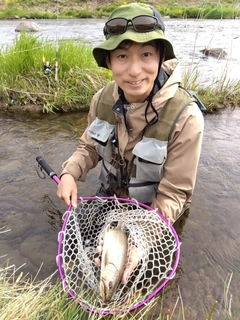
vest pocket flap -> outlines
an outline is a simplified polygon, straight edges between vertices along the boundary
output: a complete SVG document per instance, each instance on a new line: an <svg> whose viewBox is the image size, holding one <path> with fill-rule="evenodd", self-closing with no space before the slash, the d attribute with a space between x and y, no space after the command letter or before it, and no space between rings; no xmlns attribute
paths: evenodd
<svg viewBox="0 0 240 320"><path fill-rule="evenodd" d="M152 138L143 137L141 141L137 143L133 149L132 153L136 156L140 158L142 162L148 162L158 164L162 164L165 160L167 156L167 148L168 142L166 141L162 141Z"/></svg>
<svg viewBox="0 0 240 320"><path fill-rule="evenodd" d="M88 133L90 137L99 141L105 144L113 132L114 128L114 126L103 120L96 118L90 125L88 129Z"/></svg>

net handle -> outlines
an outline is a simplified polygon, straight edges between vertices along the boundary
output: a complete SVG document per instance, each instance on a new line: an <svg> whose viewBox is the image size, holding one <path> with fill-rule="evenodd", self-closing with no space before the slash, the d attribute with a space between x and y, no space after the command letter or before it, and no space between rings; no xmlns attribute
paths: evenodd
<svg viewBox="0 0 240 320"><path fill-rule="evenodd" d="M55 172L41 156L37 156L36 159L36 160L38 163L39 167L45 171L50 177L51 178L58 184L60 183L60 180Z"/></svg>
<svg viewBox="0 0 240 320"><path fill-rule="evenodd" d="M59 178L55 172L51 167L41 156L37 156L36 159L36 160L38 163L39 167L42 171L42 168L50 177L51 178L58 184L60 183L60 179ZM70 201L70 204L68 208L68 211L71 211L72 207L72 203ZM80 199L79 197L78 200Z"/></svg>

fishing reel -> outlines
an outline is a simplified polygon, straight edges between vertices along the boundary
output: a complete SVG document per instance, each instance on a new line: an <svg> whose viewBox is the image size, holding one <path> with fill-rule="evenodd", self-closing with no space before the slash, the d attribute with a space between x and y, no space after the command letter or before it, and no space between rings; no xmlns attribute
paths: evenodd
<svg viewBox="0 0 240 320"><path fill-rule="evenodd" d="M50 69L52 69L51 65L49 61L47 61L44 63L43 70L45 74L47 74L51 73L52 70Z"/></svg>

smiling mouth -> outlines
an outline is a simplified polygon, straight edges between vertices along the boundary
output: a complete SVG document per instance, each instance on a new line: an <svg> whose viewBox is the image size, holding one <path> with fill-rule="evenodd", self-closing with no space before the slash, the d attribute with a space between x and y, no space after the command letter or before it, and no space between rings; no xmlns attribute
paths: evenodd
<svg viewBox="0 0 240 320"><path fill-rule="evenodd" d="M141 81L143 80L138 80L140 81L128 81L129 84L134 85L138 85L143 82Z"/></svg>

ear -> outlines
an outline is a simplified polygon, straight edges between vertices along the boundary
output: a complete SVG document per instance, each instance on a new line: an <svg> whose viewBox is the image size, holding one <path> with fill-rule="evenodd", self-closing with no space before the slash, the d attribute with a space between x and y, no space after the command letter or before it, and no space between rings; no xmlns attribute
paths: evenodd
<svg viewBox="0 0 240 320"><path fill-rule="evenodd" d="M110 58L108 54L105 55L106 64L109 70L110 69L111 71L111 65Z"/></svg>
<svg viewBox="0 0 240 320"><path fill-rule="evenodd" d="M162 64L165 60L165 56L166 48L164 46L164 49L162 53Z"/></svg>

